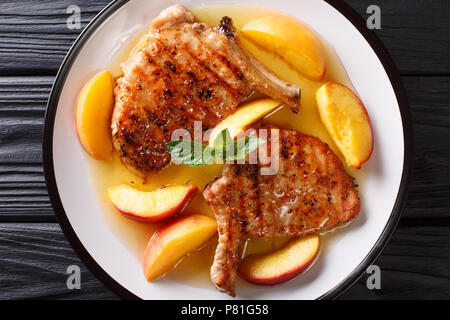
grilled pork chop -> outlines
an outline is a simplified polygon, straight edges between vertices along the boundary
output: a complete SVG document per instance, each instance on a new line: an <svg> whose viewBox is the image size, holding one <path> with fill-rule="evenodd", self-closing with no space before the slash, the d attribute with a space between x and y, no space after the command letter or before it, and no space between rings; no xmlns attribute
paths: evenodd
<svg viewBox="0 0 450 320"><path fill-rule="evenodd" d="M279 130L279 166L278 173L274 175L260 175L261 164L245 165L233 164L224 166L222 177L208 185L203 194L207 202L214 212L218 223L219 239L211 272L211 279L218 289L235 296L234 283L241 257L242 246L248 237L271 238L286 236L298 236L330 230L353 219L359 213L360 203L357 192L353 187L353 180L345 171L341 162L328 145L317 138L291 130Z"/></svg>
<svg viewBox="0 0 450 320"><path fill-rule="evenodd" d="M203 131L213 127L230 113L255 90L262 92L287 105L296 111L299 105L300 89L279 79L258 61L240 49L237 35L229 17L224 17L218 26L213 28L204 23L196 22L194 16L180 5L174 5L161 12L159 16L152 21L149 32L143 37L132 51L127 61L122 65L123 76L117 79L117 85L115 89L115 107L112 119L112 135L114 147L118 151L124 165L137 174L144 177L151 173L159 171L172 161L165 144L171 140L171 135L174 130L182 128L193 134L194 121L202 121Z"/></svg>

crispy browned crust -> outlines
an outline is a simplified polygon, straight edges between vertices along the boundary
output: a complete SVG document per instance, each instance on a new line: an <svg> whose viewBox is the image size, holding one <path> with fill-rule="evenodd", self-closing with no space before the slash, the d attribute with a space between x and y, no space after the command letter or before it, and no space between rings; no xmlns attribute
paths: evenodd
<svg viewBox="0 0 450 320"><path fill-rule="evenodd" d="M353 219L360 212L360 203L357 192L353 186L353 179L346 172L341 162L326 143L317 138L291 130L280 130L280 165L277 175L260 175L261 165L225 165L222 177L207 186L203 194L207 202L214 212L218 223L219 241L211 271L211 277L218 289L234 296L234 281L239 264L242 245L247 237L272 238L287 236L298 236L330 230Z"/></svg>
<svg viewBox="0 0 450 320"><path fill-rule="evenodd" d="M239 49L237 36L229 18L225 17L217 27L213 28L206 24L195 22L194 16L183 7L176 5L163 11L152 23L148 34L144 35L131 53L128 59L122 66L123 76L117 79L117 85L115 89L115 107L112 120L112 136L114 147L119 153L121 160L130 170L143 177L151 173L158 172L171 162L171 158L165 147L175 129L187 129L193 135L194 121L202 121L202 131L213 127L222 119L232 113L235 108L255 90L259 90L275 97L296 109L299 103L299 88L281 81Z"/></svg>

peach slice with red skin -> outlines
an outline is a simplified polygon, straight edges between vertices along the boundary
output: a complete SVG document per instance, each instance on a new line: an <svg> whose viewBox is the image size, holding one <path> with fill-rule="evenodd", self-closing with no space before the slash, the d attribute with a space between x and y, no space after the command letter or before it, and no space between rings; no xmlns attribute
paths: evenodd
<svg viewBox="0 0 450 320"><path fill-rule="evenodd" d="M201 247L217 232L217 225L216 220L207 216L198 214L183 215L167 222L153 235L148 244L143 259L143 267L146 279L150 282L161 277L173 268L183 256L191 251Z"/></svg>
<svg viewBox="0 0 450 320"><path fill-rule="evenodd" d="M97 160L107 160L111 158L113 154L113 150L111 138L111 134L110 121L114 104L113 90L114 86L114 81L109 71L105 70L97 73L86 83L80 92L76 103L75 114L75 124L78 137L81 144L86 152Z"/></svg>
<svg viewBox="0 0 450 320"><path fill-rule="evenodd" d="M320 240L318 235L310 235L290 241L288 244L278 250L266 254L256 255L250 255L243 260L239 268L239 274L246 280L252 283L263 285L273 285L285 282L295 277L307 269L314 260L319 250L319 244Z"/></svg>
<svg viewBox="0 0 450 320"><path fill-rule="evenodd" d="M128 185L122 184L108 189L107 193L113 205L122 215L135 220L146 222L160 222L177 214L183 210L197 191L199 189L194 185L178 185L170 186L150 192L146 192L138 190Z"/></svg>
<svg viewBox="0 0 450 320"><path fill-rule="evenodd" d="M373 151L373 131L368 113L364 105L352 90L340 84L332 82L328 82L319 89L316 94L316 100L321 120L325 126L339 149L344 156L348 165L360 170L362 164L368 161Z"/></svg>

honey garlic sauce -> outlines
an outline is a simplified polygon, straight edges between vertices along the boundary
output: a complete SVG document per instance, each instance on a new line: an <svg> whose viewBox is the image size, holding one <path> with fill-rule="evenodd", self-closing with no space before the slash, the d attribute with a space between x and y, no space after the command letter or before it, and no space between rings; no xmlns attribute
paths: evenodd
<svg viewBox="0 0 450 320"><path fill-rule="evenodd" d="M88 160L91 173L91 182L100 202L105 218L112 230L135 255L140 260L144 252L148 241L160 224L147 224L134 221L124 217L115 211L107 196L106 190L110 187L124 183L129 184L141 190L151 191L165 185L190 183L198 186L200 190L187 207L184 213L200 213L214 216L201 194L202 189L214 178L221 175L222 165L213 165L196 168L180 165L172 165L157 174L152 175L145 183L125 168L116 154L112 161L104 161ZM325 41L321 39L326 52L327 62L327 73L323 82L316 82L306 79L288 65L284 60L273 54L263 51L241 37L241 46L276 73L279 78L297 85L301 88L301 108L299 114L294 114L289 108L283 107L272 114L266 119L279 127L293 129L318 137L329 145L340 158L344 160L321 122L315 100L316 90L325 82L332 81L340 83L353 88L342 64L331 46ZM178 281L194 286L213 287L209 279L209 270L213 260L217 236L202 248L193 252L182 260L166 277ZM254 5L240 4L208 4L190 9L199 21L205 22L211 25L217 25L223 16L231 17L234 25L238 31L250 20L267 14L278 13L273 10ZM244 255L269 252L281 247L290 239L280 238L278 239L249 239L246 244ZM137 36L122 46L112 59L110 69L114 76L120 76L120 65L128 56L130 51L146 30L136 31ZM348 168L349 173L361 183L363 172ZM322 247L329 246L329 237L328 233L322 240ZM281 214L289 211L290 204L280 209ZM284 194L284 190L275 190L281 198ZM252 98L262 96L255 93Z"/></svg>

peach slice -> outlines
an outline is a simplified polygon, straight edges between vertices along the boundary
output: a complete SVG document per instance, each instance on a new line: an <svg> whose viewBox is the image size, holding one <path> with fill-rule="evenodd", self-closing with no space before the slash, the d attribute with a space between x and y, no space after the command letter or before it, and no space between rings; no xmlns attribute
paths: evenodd
<svg viewBox="0 0 450 320"><path fill-rule="evenodd" d="M337 146L345 158L348 165L357 169L370 158L373 150L373 134L369 116L365 107L359 98L348 88L340 84L330 82L325 84L317 91L316 96L317 104L321 119Z"/></svg>
<svg viewBox="0 0 450 320"><path fill-rule="evenodd" d="M111 138L110 120L114 104L113 92L114 82L110 72L105 70L98 73L89 80L82 89L76 102L75 119L76 130L80 141L83 147L87 153L96 159L101 160L107 160L111 158L113 153Z"/></svg>
<svg viewBox="0 0 450 320"><path fill-rule="evenodd" d="M251 255L245 258L242 262L239 269L239 274L248 281L256 284L267 285L273 285L285 282L297 276L309 266L313 261L319 249L319 235L310 235L297 239L293 240L277 251L260 255Z"/></svg>
<svg viewBox="0 0 450 320"><path fill-rule="evenodd" d="M279 55L289 64L306 77L316 81L321 81L325 75L326 71L326 56L321 42L311 30L299 21L291 17L282 15L269 15L249 21L241 30L241 34L246 38L261 48Z"/></svg>
<svg viewBox="0 0 450 320"><path fill-rule="evenodd" d="M182 211L189 202L198 189L196 185L175 185L149 192L140 191L128 185L122 184L108 189L107 193L114 206L120 213L129 218L145 222L159 222L177 214Z"/></svg>
<svg viewBox="0 0 450 320"><path fill-rule="evenodd" d="M215 220L207 216L198 214L184 215L170 221L161 227L152 237L149 242L143 258L143 267L146 278L149 282L160 277L172 269L185 254L204 245L217 231L217 224Z"/></svg>
<svg viewBox="0 0 450 320"><path fill-rule="evenodd" d="M266 98L264 99L259 99L249 102L245 104L241 107L234 113L226 118L213 129L210 135L209 140L209 145L212 146L217 135L221 132L226 128L228 129L232 138L236 137L245 127L269 114L281 105L281 103L272 99Z"/></svg>

